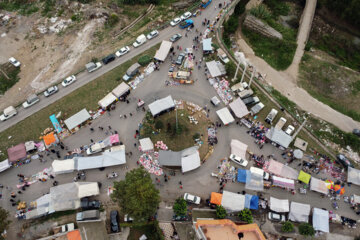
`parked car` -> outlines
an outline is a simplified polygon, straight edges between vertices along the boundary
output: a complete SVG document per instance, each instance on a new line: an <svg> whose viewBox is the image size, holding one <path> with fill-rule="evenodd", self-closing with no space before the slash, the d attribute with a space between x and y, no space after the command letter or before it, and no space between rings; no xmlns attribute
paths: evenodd
<svg viewBox="0 0 360 240"><path fill-rule="evenodd" d="M62 233L67 232L73 231L75 228L75 227L74 223L70 223L60 226L61 230Z"/></svg>
<svg viewBox="0 0 360 240"><path fill-rule="evenodd" d="M146 36L148 40L150 40L154 38L159 35L159 32L156 30L154 30L151 32Z"/></svg>
<svg viewBox="0 0 360 240"><path fill-rule="evenodd" d="M76 81L76 79L75 75L72 75L68 77L64 80L63 79L62 86L65 87L66 87Z"/></svg>
<svg viewBox="0 0 360 240"><path fill-rule="evenodd" d="M352 133L355 135L359 136L360 138L360 129L353 129Z"/></svg>
<svg viewBox="0 0 360 240"><path fill-rule="evenodd" d="M248 165L248 161L239 157L239 156L234 155L236 154L230 154L229 159L243 167L246 167Z"/></svg>
<svg viewBox="0 0 360 240"><path fill-rule="evenodd" d="M213 96L215 97L212 97L210 101L214 106L218 106L221 102L220 101L217 97L218 96Z"/></svg>
<svg viewBox="0 0 360 240"><path fill-rule="evenodd" d="M193 194L185 193L184 196L184 200L188 202L196 204L200 204L201 200L201 198L197 196L191 195Z"/></svg>
<svg viewBox="0 0 360 240"><path fill-rule="evenodd" d="M80 212L76 214L76 220L79 221L94 220L98 220L100 218L100 214L99 210L89 210L81 212Z"/></svg>
<svg viewBox="0 0 360 240"><path fill-rule="evenodd" d="M295 129L292 125L288 125L287 130L286 128L285 133L291 136L291 135Z"/></svg>
<svg viewBox="0 0 360 240"><path fill-rule="evenodd" d="M181 34L177 33L178 34L174 34L170 39L171 42L175 42L181 38L183 36Z"/></svg>
<svg viewBox="0 0 360 240"><path fill-rule="evenodd" d="M141 35L137 37L136 41L133 43L133 47L136 48L140 46L146 42L147 40L145 35L143 34L141 34Z"/></svg>
<svg viewBox="0 0 360 240"><path fill-rule="evenodd" d="M187 19L192 16L191 12L186 12L180 17L182 19L180 20L184 20Z"/></svg>
<svg viewBox="0 0 360 240"><path fill-rule="evenodd" d="M354 167L352 163L351 163L347 157L342 154L339 154L335 157L337 158L337 162L338 162L342 165L347 169L347 167L352 167L352 168Z"/></svg>
<svg viewBox="0 0 360 240"><path fill-rule="evenodd" d="M181 65L183 63L185 56L185 54L184 53L180 53L175 63L178 65Z"/></svg>
<svg viewBox="0 0 360 240"><path fill-rule="evenodd" d="M170 23L171 26L175 26L181 22L182 21L181 18L177 17L178 18L173 19Z"/></svg>
<svg viewBox="0 0 360 240"><path fill-rule="evenodd" d="M198 9L193 13L193 17L196 17L199 13L200 15L201 10L199 9Z"/></svg>
<svg viewBox="0 0 360 240"><path fill-rule="evenodd" d="M124 55L130 51L130 48L127 46L121 48L117 51L116 51L115 55L118 57L119 57Z"/></svg>
<svg viewBox="0 0 360 240"><path fill-rule="evenodd" d="M285 222L286 220L286 219L285 215L280 214L273 212L269 212L268 215L269 220L274 221L281 222Z"/></svg>
<svg viewBox="0 0 360 240"><path fill-rule="evenodd" d="M12 106L10 106L5 109L4 110L2 115L0 115L0 119L1 121L5 121L10 118L16 115L17 113L16 109Z"/></svg>
<svg viewBox="0 0 360 240"><path fill-rule="evenodd" d="M229 62L230 61L227 56L225 52L220 48L218 48L217 53L217 55L221 61L225 64Z"/></svg>
<svg viewBox="0 0 360 240"><path fill-rule="evenodd" d="M39 97L35 94L31 94L33 95L30 95L27 99L22 105L25 109L30 107L40 101Z"/></svg>
<svg viewBox="0 0 360 240"><path fill-rule="evenodd" d="M21 63L13 57L11 57L10 59L9 57L9 61L13 66L17 67L20 67Z"/></svg>
<svg viewBox="0 0 360 240"><path fill-rule="evenodd" d="M102 67L102 64L99 62L93 63L95 62L90 62L85 65L85 66L89 73L93 72L97 70Z"/></svg>
<svg viewBox="0 0 360 240"><path fill-rule="evenodd" d="M131 66L130 66L124 75L123 78L124 81L128 81L129 80L133 77L138 73L141 66L140 64L136 62L137 63L135 63Z"/></svg>
<svg viewBox="0 0 360 240"><path fill-rule="evenodd" d="M243 101L245 104L246 105L256 104L256 103L260 102L260 99L258 97L254 96L255 97L250 97L243 99Z"/></svg>
<svg viewBox="0 0 360 240"><path fill-rule="evenodd" d="M117 57L113 54L111 54L102 59L102 61L105 65L115 60L116 58Z"/></svg>
<svg viewBox="0 0 360 240"><path fill-rule="evenodd" d="M104 150L105 146L106 145L102 142L100 143L95 143L89 147L86 151L87 155L91 155L96 153L101 152Z"/></svg>
<svg viewBox="0 0 360 240"><path fill-rule="evenodd" d="M113 209L110 213L110 220L111 232L115 232L113 233L119 232L119 215L118 211L114 210Z"/></svg>
<svg viewBox="0 0 360 240"><path fill-rule="evenodd" d="M278 112L276 109L271 109L271 110L267 116L266 115L265 122L267 122L268 124L272 124L272 122L275 118Z"/></svg>
<svg viewBox="0 0 360 240"><path fill-rule="evenodd" d="M184 29L190 27L190 28L194 27L194 23L193 20L189 19L186 20L180 23L180 25L179 25L181 29Z"/></svg>
<svg viewBox="0 0 360 240"><path fill-rule="evenodd" d="M288 121L283 117L281 117L278 121L276 125L275 124L275 129L281 130L286 123Z"/></svg>
<svg viewBox="0 0 360 240"><path fill-rule="evenodd" d="M101 205L101 202L96 200L90 201L89 202L89 198L82 198L81 201L81 208L84 210L99 209Z"/></svg>
<svg viewBox="0 0 360 240"><path fill-rule="evenodd" d="M48 97L54 94L58 91L58 87L57 86L53 86L44 91L44 96L47 97Z"/></svg>

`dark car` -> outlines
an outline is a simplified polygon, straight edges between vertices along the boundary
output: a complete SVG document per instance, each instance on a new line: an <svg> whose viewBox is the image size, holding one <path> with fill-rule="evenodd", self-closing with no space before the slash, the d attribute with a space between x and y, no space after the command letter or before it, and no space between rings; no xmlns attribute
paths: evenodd
<svg viewBox="0 0 360 240"><path fill-rule="evenodd" d="M174 34L170 39L171 42L175 42L181 38L182 36L182 35L178 33L179 34Z"/></svg>
<svg viewBox="0 0 360 240"><path fill-rule="evenodd" d="M102 62L105 64L107 64L115 60L116 58L115 54L111 54L102 59Z"/></svg>
<svg viewBox="0 0 360 240"><path fill-rule="evenodd" d="M111 232L115 232L113 233L119 232L119 222L118 224L119 216L118 211L114 210L113 209L110 213L110 218Z"/></svg>
<svg viewBox="0 0 360 240"><path fill-rule="evenodd" d="M181 65L184 60L185 56L185 54L184 53L180 53L175 63L178 65Z"/></svg>
<svg viewBox="0 0 360 240"><path fill-rule="evenodd" d="M347 167L352 167L352 168L354 167L352 163L343 155L341 154L339 154L335 157L337 157L337 161L347 169Z"/></svg>
<svg viewBox="0 0 360 240"><path fill-rule="evenodd" d="M91 201L90 202L88 198L82 198L81 201L81 208L84 210L99 209L101 205L101 202L96 200Z"/></svg>
<svg viewBox="0 0 360 240"><path fill-rule="evenodd" d="M353 129L352 133L357 136L360 137L360 129Z"/></svg>
<svg viewBox="0 0 360 240"><path fill-rule="evenodd" d="M188 221L189 220L187 216L180 216L174 215L172 219L174 221Z"/></svg>

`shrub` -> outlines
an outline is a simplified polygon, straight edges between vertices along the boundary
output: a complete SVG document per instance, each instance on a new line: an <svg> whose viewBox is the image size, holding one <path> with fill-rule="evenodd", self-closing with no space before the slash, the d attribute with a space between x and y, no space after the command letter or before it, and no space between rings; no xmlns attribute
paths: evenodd
<svg viewBox="0 0 360 240"><path fill-rule="evenodd" d="M229 62L225 64L225 67L227 75L229 78L233 78L236 71L237 66L231 61L229 61Z"/></svg>
<svg viewBox="0 0 360 240"><path fill-rule="evenodd" d="M164 126L163 122L161 120L157 120L159 121L156 121L155 126L156 129L162 129Z"/></svg>
<svg viewBox="0 0 360 240"><path fill-rule="evenodd" d="M285 233L292 232L294 231L294 226L291 222L287 221L283 223L282 226L281 231Z"/></svg>
<svg viewBox="0 0 360 240"><path fill-rule="evenodd" d="M225 208L223 206L219 205L218 205L216 209L216 214L217 218L222 219L224 219L225 218L227 214Z"/></svg>
<svg viewBox="0 0 360 240"><path fill-rule="evenodd" d="M138 61L138 62L141 66L145 66L151 62L152 60L153 59L149 56L147 55L143 55L145 56L140 57Z"/></svg>
<svg viewBox="0 0 360 240"><path fill-rule="evenodd" d="M262 19L266 20L271 18L271 14L266 7L262 4L259 5L255 7L250 10L250 14L251 14L256 17L260 19Z"/></svg>
<svg viewBox="0 0 360 240"><path fill-rule="evenodd" d="M105 25L106 25L107 28L110 28L114 26L119 22L119 18L117 14L113 13L108 17L108 18Z"/></svg>
<svg viewBox="0 0 360 240"><path fill-rule="evenodd" d="M238 216L239 216L240 220L248 223L249 224L253 222L252 212L249 209L245 209L241 211Z"/></svg>
<svg viewBox="0 0 360 240"><path fill-rule="evenodd" d="M314 228L313 227L313 226L308 223L303 223L299 225L298 230L299 228L299 232L301 235L308 236L314 236L315 232Z"/></svg>
<svg viewBox="0 0 360 240"><path fill-rule="evenodd" d="M173 206L173 210L175 214L175 215L180 216L185 216L187 212L187 206L186 202L183 198L179 198L177 199L176 199L174 204Z"/></svg>
<svg viewBox="0 0 360 240"><path fill-rule="evenodd" d="M195 140L200 138L200 134L199 133L195 133L193 136L194 141Z"/></svg>
<svg viewBox="0 0 360 240"><path fill-rule="evenodd" d="M248 0L243 0L245 1L241 1L235 6L234 11L234 15L239 16L244 13L246 8L245 9L246 4L250 1Z"/></svg>

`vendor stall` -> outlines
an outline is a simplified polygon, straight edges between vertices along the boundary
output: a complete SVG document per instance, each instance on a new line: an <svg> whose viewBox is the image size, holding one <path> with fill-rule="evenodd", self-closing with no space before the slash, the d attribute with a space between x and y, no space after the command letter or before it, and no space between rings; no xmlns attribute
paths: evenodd
<svg viewBox="0 0 360 240"><path fill-rule="evenodd" d="M242 118L249 114L249 112L245 104L242 100L241 98L237 98L237 99L229 104L230 109L231 109L237 118Z"/></svg>
<svg viewBox="0 0 360 240"><path fill-rule="evenodd" d="M150 111L153 117L156 117L165 112L175 109L175 104L173 99L170 94L169 96L166 97L155 101L152 103L148 105Z"/></svg>
<svg viewBox="0 0 360 240"><path fill-rule="evenodd" d="M225 126L235 121L235 120L231 114L227 107L226 107L224 108L223 108L217 111L216 112L218 116L221 120Z"/></svg>
<svg viewBox="0 0 360 240"><path fill-rule="evenodd" d="M113 93L108 93L105 97L98 102L98 105L104 110L106 109L113 103L117 100L115 96L114 97Z"/></svg>
<svg viewBox="0 0 360 240"><path fill-rule="evenodd" d="M311 175L307 173L305 173L305 172L301 170L298 177L298 180L301 181L306 184L309 184L311 177Z"/></svg>
<svg viewBox="0 0 360 240"><path fill-rule="evenodd" d="M326 183L323 181L314 177L312 177L310 183L310 190L314 191L327 195L329 191L329 190Z"/></svg>
<svg viewBox="0 0 360 240"><path fill-rule="evenodd" d="M256 210L258 209L259 205L259 197L255 195L246 194L245 197L245 208Z"/></svg>
<svg viewBox="0 0 360 240"><path fill-rule="evenodd" d="M115 89L112 90L112 94L117 98L119 99L123 97L126 97L130 92L130 87L124 82L122 82L122 83L118 85Z"/></svg>
<svg viewBox="0 0 360 240"><path fill-rule="evenodd" d="M212 192L211 194L210 203L218 205L221 205L222 201L222 196L223 194L215 192Z"/></svg>
<svg viewBox="0 0 360 240"><path fill-rule="evenodd" d="M221 204L227 211L228 212L238 212L244 209L245 207L245 196L240 194L235 193L226 191L223 191L222 201Z"/></svg>
<svg viewBox="0 0 360 240"><path fill-rule="evenodd" d="M270 196L269 207L272 211L281 213L288 212L289 212L289 200L287 199L278 199Z"/></svg>
<svg viewBox="0 0 360 240"><path fill-rule="evenodd" d="M9 169L11 165L9 163L8 159L5 160L1 162L0 163L0 172L2 172L8 169L8 167Z"/></svg>
<svg viewBox="0 0 360 240"><path fill-rule="evenodd" d="M290 220L296 222L308 222L310 213L311 206L308 204L304 204L296 202L291 202L290 208L289 219Z"/></svg>
<svg viewBox="0 0 360 240"><path fill-rule="evenodd" d="M8 158L9 163L13 164L21 160L25 160L27 156L26 151L25 144L23 143L21 143L17 145L8 149L7 148Z"/></svg>
<svg viewBox="0 0 360 240"><path fill-rule="evenodd" d="M70 131L76 130L75 129L75 128L84 123L91 118L91 117L88 111L85 108L75 114L64 121L65 124L69 130Z"/></svg>
<svg viewBox="0 0 360 240"><path fill-rule="evenodd" d="M276 186L288 189L295 189L295 184L294 180L283 178L275 176L272 177L273 183L272 181L273 186Z"/></svg>
<svg viewBox="0 0 360 240"><path fill-rule="evenodd" d="M230 147L231 145L231 153L241 158L242 159L246 160L247 159L246 156L248 145L247 145L243 143L238 140L234 139L232 139L231 142Z"/></svg>
<svg viewBox="0 0 360 240"><path fill-rule="evenodd" d="M313 212L312 221L314 229L314 230L319 231L326 232L324 233L329 233L329 212L326 210L321 209L317 208L313 208Z"/></svg>
<svg viewBox="0 0 360 240"><path fill-rule="evenodd" d="M250 171L245 169L238 169L237 180L237 181L242 183L246 183L247 175L250 174Z"/></svg>
<svg viewBox="0 0 360 240"><path fill-rule="evenodd" d="M250 170L250 174L247 174L247 176L245 188L248 189L256 191L263 191L264 187L263 178L264 171L262 169L254 167L251 167Z"/></svg>
<svg viewBox="0 0 360 240"><path fill-rule="evenodd" d="M222 81L215 82L214 81L213 86L216 91L218 95L224 103L226 105L228 105L233 99L233 95L232 97L231 91L229 87L229 82L224 79L220 80Z"/></svg>
<svg viewBox="0 0 360 240"><path fill-rule="evenodd" d="M154 149L154 145L151 140L150 138L144 138L139 140L140 144L141 151L144 152L153 151Z"/></svg>
<svg viewBox="0 0 360 240"><path fill-rule="evenodd" d="M168 54L170 51L172 44L172 42L164 40L163 40L161 44L159 49L156 52L154 58L155 60L163 62L166 58Z"/></svg>
<svg viewBox="0 0 360 240"><path fill-rule="evenodd" d="M360 185L360 170L350 167L348 167L348 176L347 181L354 184L359 185Z"/></svg>

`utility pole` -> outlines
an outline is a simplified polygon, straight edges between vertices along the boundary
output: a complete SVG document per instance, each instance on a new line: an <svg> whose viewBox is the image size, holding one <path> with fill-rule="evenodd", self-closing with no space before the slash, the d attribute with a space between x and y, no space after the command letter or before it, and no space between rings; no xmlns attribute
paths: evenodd
<svg viewBox="0 0 360 240"><path fill-rule="evenodd" d="M235 74L232 80L233 81L235 81L237 76L240 65L240 62L238 62Z"/></svg>
<svg viewBox="0 0 360 240"><path fill-rule="evenodd" d="M254 66L253 69L249 83L249 88L250 88L253 78L254 75L256 71L256 69Z"/></svg>
<svg viewBox="0 0 360 240"><path fill-rule="evenodd" d="M240 83L242 83L243 82L246 71L247 67L247 64L245 64L245 65L242 76Z"/></svg>

